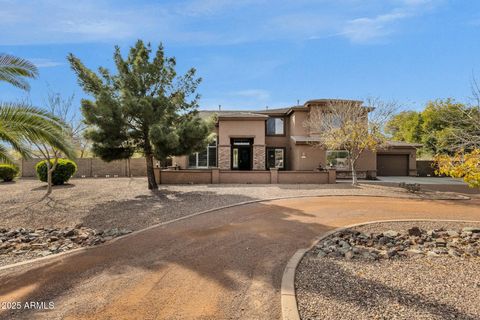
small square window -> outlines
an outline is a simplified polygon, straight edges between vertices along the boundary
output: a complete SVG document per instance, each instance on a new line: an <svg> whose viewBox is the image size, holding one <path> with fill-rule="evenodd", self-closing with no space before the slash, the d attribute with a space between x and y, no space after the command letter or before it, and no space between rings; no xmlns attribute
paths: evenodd
<svg viewBox="0 0 480 320"><path fill-rule="evenodd" d="M271 117L267 119L267 124L266 122L267 128L267 135L283 135L284 133L284 118L280 117Z"/></svg>

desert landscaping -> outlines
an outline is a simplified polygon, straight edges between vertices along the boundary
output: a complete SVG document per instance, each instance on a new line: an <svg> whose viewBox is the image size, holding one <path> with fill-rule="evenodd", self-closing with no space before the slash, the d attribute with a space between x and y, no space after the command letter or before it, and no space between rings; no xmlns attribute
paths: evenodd
<svg viewBox="0 0 480 320"><path fill-rule="evenodd" d="M480 285L480 222L470 223L439 222L406 222L376 223L340 231L322 240L304 256L297 270L295 283L300 314L302 319L365 319L369 318L392 319L477 319L480 303L479 297Z"/></svg>
<svg viewBox="0 0 480 320"><path fill-rule="evenodd" d="M356 195L385 196L419 199L429 198L460 199L465 196L451 193L427 191L419 193L412 193L397 186L385 186L373 184L364 184L354 187L347 183L333 185L172 185L163 187L154 193L145 188L146 178L101 178L97 179L73 179L67 184L54 187L54 192L45 198L45 185L33 179L20 179L15 182L0 184L0 213L3 217L0 232L0 265L5 265L30 259L63 252L84 246L94 246L131 232L176 219L198 212L246 202L279 198L335 195L341 196Z"/></svg>
<svg viewBox="0 0 480 320"><path fill-rule="evenodd" d="M347 1L241 1L201 0L163 1L118 1L0 0L0 273L0 320L108 320L115 319L216 320L453 320L480 320L480 41L480 1L427 0Z"/></svg>

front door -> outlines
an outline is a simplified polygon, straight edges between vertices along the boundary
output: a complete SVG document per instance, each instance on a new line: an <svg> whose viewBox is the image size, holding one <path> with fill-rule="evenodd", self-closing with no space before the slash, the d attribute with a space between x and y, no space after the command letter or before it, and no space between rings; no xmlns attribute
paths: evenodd
<svg viewBox="0 0 480 320"><path fill-rule="evenodd" d="M232 170L252 170L252 148L251 143L252 143L251 139L232 139Z"/></svg>
<svg viewBox="0 0 480 320"><path fill-rule="evenodd" d="M251 170L251 147L239 147L239 162L238 166L239 170Z"/></svg>

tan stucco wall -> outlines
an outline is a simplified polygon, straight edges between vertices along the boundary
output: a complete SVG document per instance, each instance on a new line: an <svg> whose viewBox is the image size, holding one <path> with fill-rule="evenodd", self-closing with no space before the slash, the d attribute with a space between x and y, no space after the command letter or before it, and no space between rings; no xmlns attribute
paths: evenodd
<svg viewBox="0 0 480 320"><path fill-rule="evenodd" d="M174 166L176 165L180 167L180 169L187 169L188 167L188 156L186 155L182 155L184 156L176 156L172 157L172 165Z"/></svg>
<svg viewBox="0 0 480 320"><path fill-rule="evenodd" d="M364 151L360 156L358 160L357 159L356 167L358 171L376 171L376 153L371 151Z"/></svg>
<svg viewBox="0 0 480 320"><path fill-rule="evenodd" d="M292 145L290 160L290 170L315 170L321 165L325 168L326 159L326 155L325 150L315 147L311 145ZM305 158L301 158L304 152Z"/></svg>
<svg viewBox="0 0 480 320"><path fill-rule="evenodd" d="M160 180L162 184L210 184L212 181L212 176L210 170L163 170L158 172L160 172Z"/></svg>
<svg viewBox="0 0 480 320"><path fill-rule="evenodd" d="M266 136L265 138L265 142L267 147L288 147L289 145L290 138L287 134L287 136Z"/></svg>
<svg viewBox="0 0 480 320"><path fill-rule="evenodd" d="M240 183L263 184L270 184L270 171L233 171L227 170L229 171L220 171L220 175L219 179L220 183Z"/></svg>
<svg viewBox="0 0 480 320"><path fill-rule="evenodd" d="M283 184L301 183L310 184L329 184L329 176L328 172L314 172L310 171L304 172L282 171L278 171L278 183Z"/></svg>
<svg viewBox="0 0 480 320"><path fill-rule="evenodd" d="M254 138L254 145L265 145L265 120L252 120L230 121L225 121L221 120L219 123L219 145L230 145L230 138L241 137L250 138Z"/></svg>
<svg viewBox="0 0 480 320"><path fill-rule="evenodd" d="M303 184L307 183L318 184L336 183L335 175L335 171L331 170L319 172L309 171L280 171L275 169L267 171L237 171L213 169L197 170L162 170L154 168L157 183L162 184L209 184L213 183L240 184L274 184L278 183L299 184Z"/></svg>
<svg viewBox="0 0 480 320"><path fill-rule="evenodd" d="M295 111L289 116L289 121L290 135L295 136L307 136L308 132L307 128L304 127L304 123L307 119L308 115L308 112L302 111Z"/></svg>

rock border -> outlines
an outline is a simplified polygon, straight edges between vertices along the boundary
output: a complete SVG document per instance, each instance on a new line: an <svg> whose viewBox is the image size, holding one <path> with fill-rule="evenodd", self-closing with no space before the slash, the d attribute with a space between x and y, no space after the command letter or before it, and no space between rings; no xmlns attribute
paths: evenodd
<svg viewBox="0 0 480 320"><path fill-rule="evenodd" d="M104 246L127 237L155 228L173 223L191 218L200 215L225 209L256 203L272 201L278 200L323 197L366 197L381 198L404 199L424 201L442 201L446 200L451 201L460 201L471 200L471 197L463 195L457 195L460 196L455 198L435 199L431 199L419 197L414 194L408 194L405 196L379 195L358 194L356 195L334 195L322 194L320 195L290 196L269 198L267 199L262 199L250 200L228 205L193 213L182 217L170 220L149 226L149 227L137 230L122 236L117 237L107 242L94 246L82 247L43 257L36 258L2 266L0 267L0 271L3 271L12 268L28 264L55 258L68 254L74 254L97 247Z"/></svg>
<svg viewBox="0 0 480 320"><path fill-rule="evenodd" d="M298 249L288 262L283 273L280 292L281 292L281 311L283 320L300 320L295 289L295 278L296 270L300 262L303 258L305 254L321 241L330 236L338 232L348 229L378 223L401 222L447 222L480 223L480 221L472 220L449 220L427 219L401 219L399 220L378 220L372 221L349 225L333 229L316 238L308 248Z"/></svg>

